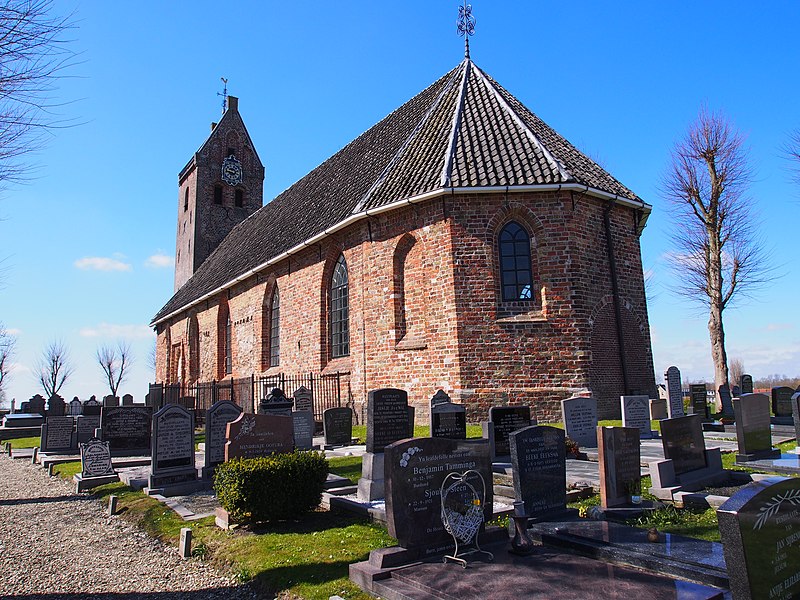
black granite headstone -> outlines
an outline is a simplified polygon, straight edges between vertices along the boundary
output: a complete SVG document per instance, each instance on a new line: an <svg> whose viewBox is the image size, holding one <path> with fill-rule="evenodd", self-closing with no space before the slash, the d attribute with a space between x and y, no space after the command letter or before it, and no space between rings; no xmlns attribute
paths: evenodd
<svg viewBox="0 0 800 600"><path fill-rule="evenodd" d="M486 488L483 509L486 522L492 518L492 479L488 440L457 440L445 438L413 438L393 443L385 448L386 512L389 532L404 548L424 548L432 554L452 547L452 537L445 531L441 516L440 488L447 474L476 470L483 479ZM466 480L480 491L481 485L476 477Z"/></svg>
<svg viewBox="0 0 800 600"><path fill-rule="evenodd" d="M195 466L194 427L194 414L177 404L168 404L153 415L152 420L152 437L151 474L149 480L149 487L153 488L178 484L197 480L197 470Z"/></svg>
<svg viewBox="0 0 800 600"><path fill-rule="evenodd" d="M770 398L763 394L743 394L739 399L733 399L738 447L737 461L741 462L776 457L780 455L780 451L773 448L771 436L770 407Z"/></svg>
<svg viewBox="0 0 800 600"><path fill-rule="evenodd" d="M530 426L511 433L509 438L515 495L517 500L525 502L525 515L534 518L546 518L555 516L566 512L566 470L565 435L563 429L547 426Z"/></svg>
<svg viewBox="0 0 800 600"><path fill-rule="evenodd" d="M796 392L793 388L785 386L773 387L771 391L772 405L772 411L775 416L780 417L792 417L791 397Z"/></svg>
<svg viewBox="0 0 800 600"><path fill-rule="evenodd" d="M718 387L718 393L721 404L721 411L724 416L733 417L734 413L730 388L726 383Z"/></svg>
<svg viewBox="0 0 800 600"><path fill-rule="evenodd" d="M800 444L800 392L795 392L792 397L792 406L794 426L796 435L796 439Z"/></svg>
<svg viewBox="0 0 800 600"><path fill-rule="evenodd" d="M676 475L707 467L705 443L702 430L702 420L700 415L689 415L687 416L667 419L660 421L663 450L666 459L673 461L674 471Z"/></svg>
<svg viewBox="0 0 800 600"><path fill-rule="evenodd" d="M82 415L76 418L76 425L77 439L78 443L85 443L95 437L95 430L101 427L101 419L99 415Z"/></svg>
<svg viewBox="0 0 800 600"><path fill-rule="evenodd" d="M37 394L30 398L27 402L27 409L24 402L21 408L21 412L30 414L37 413L43 416L47 414L45 409L46 401L41 395Z"/></svg>
<svg viewBox="0 0 800 600"><path fill-rule="evenodd" d="M442 437L454 439L466 439L466 410L464 406L452 403L450 398L444 391L440 390L431 398L430 405L430 433L431 437Z"/></svg>
<svg viewBox="0 0 800 600"><path fill-rule="evenodd" d="M293 405L293 400L286 397L283 391L279 388L273 388L267 398L260 399L258 410L258 414L263 415L271 415L291 417Z"/></svg>
<svg viewBox="0 0 800 600"><path fill-rule="evenodd" d="M601 508L606 509L628 505L632 495L641 495L640 433L638 428L615 427L597 427L596 431L598 439L598 455L600 483Z"/></svg>
<svg viewBox="0 0 800 600"><path fill-rule="evenodd" d="M351 408L347 407L337 407L328 409L323 412L323 424L325 440L325 444L333 446L342 445L349 445L352 441L352 430L353 412Z"/></svg>
<svg viewBox="0 0 800 600"><path fill-rule="evenodd" d="M78 448L76 438L74 431L74 419L70 416L51 416L46 419L45 423L42 427L40 448L41 452L50 453L66 453L77 452Z"/></svg>
<svg viewBox="0 0 800 600"><path fill-rule="evenodd" d="M382 452L386 446L402 439L409 437L409 416L407 394L404 390L389 388L370 391L368 395L368 405L366 451L371 453Z"/></svg>
<svg viewBox="0 0 800 600"><path fill-rule="evenodd" d="M700 415L702 420L705 421L708 419L708 414L707 393L705 384L691 384L690 388L691 403L692 415Z"/></svg>
<svg viewBox="0 0 800 600"><path fill-rule="evenodd" d="M740 378L740 390L742 394L749 393L753 393L754 389L753 388L753 379L751 375L747 374L743 374Z"/></svg>
<svg viewBox="0 0 800 600"><path fill-rule="evenodd" d="M313 446L314 420L313 413L309 411L292 411L293 426L294 448L300 450L310 450Z"/></svg>
<svg viewBox="0 0 800 600"><path fill-rule="evenodd" d="M82 414L85 416L100 416L101 414L102 405L93 396L83 404L83 410Z"/></svg>
<svg viewBox="0 0 800 600"><path fill-rule="evenodd" d="M135 406L131 407L105 407L101 408L101 428L103 441L108 441L113 454L125 454L132 455L136 454L147 455L151 453L151 429L152 407Z"/></svg>
<svg viewBox="0 0 800 600"><path fill-rule="evenodd" d="M511 452L510 447L509 436L514 432L526 427L529 427L531 419L529 406L507 406L505 407L490 407L489 412L489 421L493 424L494 438L494 452L495 456L508 456Z"/></svg>
<svg viewBox="0 0 800 600"><path fill-rule="evenodd" d="M752 483L736 493L717 510L718 521L732 595L735 600L746 599L758 600L800 598L800 479L773 477Z"/></svg>
<svg viewBox="0 0 800 600"><path fill-rule="evenodd" d="M242 408L230 401L223 400L215 403L208 410L206 414L205 431L205 446L204 477L209 476L212 469L225 460L226 429L228 423L235 420L242 412Z"/></svg>
<svg viewBox="0 0 800 600"><path fill-rule="evenodd" d="M72 401L70 401L69 406L69 414L74 417L82 415L83 408L83 404L81 402L78 397L74 397Z"/></svg>

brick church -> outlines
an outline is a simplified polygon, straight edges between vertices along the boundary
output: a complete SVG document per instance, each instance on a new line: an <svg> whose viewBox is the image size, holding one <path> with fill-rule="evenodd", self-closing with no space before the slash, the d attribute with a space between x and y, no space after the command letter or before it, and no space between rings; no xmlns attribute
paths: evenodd
<svg viewBox="0 0 800 600"><path fill-rule="evenodd" d="M262 207L264 169L239 111L237 99L230 96L226 112L179 175L175 293L152 320L157 332L157 381L188 386L197 382L283 373L346 373L357 409L372 388L405 388L422 418L430 398L439 388L467 407L470 420L481 420L492 405L527 404L541 421L560 419L559 401L586 387L597 397L600 418L619 417L619 395L656 392L639 239L652 208L538 118L467 56L460 64Z"/></svg>

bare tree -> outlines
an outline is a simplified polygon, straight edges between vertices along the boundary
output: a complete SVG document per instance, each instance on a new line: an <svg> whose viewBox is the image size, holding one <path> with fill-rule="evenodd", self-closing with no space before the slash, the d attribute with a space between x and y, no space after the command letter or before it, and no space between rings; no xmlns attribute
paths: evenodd
<svg viewBox="0 0 800 600"><path fill-rule="evenodd" d="M105 376L112 396L117 396L117 391L127 375L127 371L131 364L133 359L130 346L127 342L118 341L115 348L109 345L104 345L99 348L96 353L97 361Z"/></svg>
<svg viewBox="0 0 800 600"><path fill-rule="evenodd" d="M741 385L741 378L744 373L744 363L742 359L738 357L729 360L729 374L732 386L735 385Z"/></svg>
<svg viewBox="0 0 800 600"><path fill-rule="evenodd" d="M40 357L37 367L39 381L45 393L47 398L57 394L75 370L71 366L68 350L63 341L57 340L49 343L45 348Z"/></svg>
<svg viewBox="0 0 800 600"><path fill-rule="evenodd" d="M54 116L57 106L52 97L58 79L74 61L75 55L66 36L72 26L72 14L65 17L52 16L54 0L0 0L0 101L0 183L21 180L28 168L19 159L42 145L44 133L52 128L66 125Z"/></svg>
<svg viewBox="0 0 800 600"><path fill-rule="evenodd" d="M14 352L16 343L16 339L0 322L0 392L4 392L10 372L11 366L11 362Z"/></svg>
<svg viewBox="0 0 800 600"><path fill-rule="evenodd" d="M663 181L663 194L670 202L677 232L673 237L677 253L673 266L681 281L675 291L708 310L708 328L715 373L715 389L729 382L723 318L723 312L737 298L747 294L774 276L763 240L756 233L747 192L752 174L743 137L726 117L703 109L683 140L677 143L671 155L671 163Z"/></svg>
<svg viewBox="0 0 800 600"><path fill-rule="evenodd" d="M790 169L794 182L800 185L800 129L797 129L789 134L789 138L782 148L784 155L790 162Z"/></svg>

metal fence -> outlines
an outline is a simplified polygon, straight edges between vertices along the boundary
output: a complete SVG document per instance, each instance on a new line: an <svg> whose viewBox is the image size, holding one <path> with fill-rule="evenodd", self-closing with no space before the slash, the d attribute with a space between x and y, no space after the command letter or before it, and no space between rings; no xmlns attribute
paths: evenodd
<svg viewBox="0 0 800 600"><path fill-rule="evenodd" d="M206 411L217 401L229 400L243 408L245 412L256 412L259 400L267 397L273 388L279 388L290 398L301 386L311 390L314 418L321 423L323 411L328 408L346 406L353 407L353 399L351 390L349 373L339 373L321 374L312 372L299 375L275 374L277 375L225 379L220 381L198 382L191 384L177 384L154 383L149 386L148 404L158 409L166 404L177 404L195 412L197 426L204 424Z"/></svg>

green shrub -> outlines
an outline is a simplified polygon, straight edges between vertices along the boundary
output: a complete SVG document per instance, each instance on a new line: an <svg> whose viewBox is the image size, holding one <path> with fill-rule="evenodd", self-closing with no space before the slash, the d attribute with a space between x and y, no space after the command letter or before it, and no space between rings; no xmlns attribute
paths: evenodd
<svg viewBox="0 0 800 600"><path fill-rule="evenodd" d="M282 520L295 518L319 505L328 470L328 464L322 453L311 451L296 451L290 454L275 454L270 456L248 459L234 459L216 467L214 482L214 488L219 502L235 521L253 521L251 522Z"/></svg>

